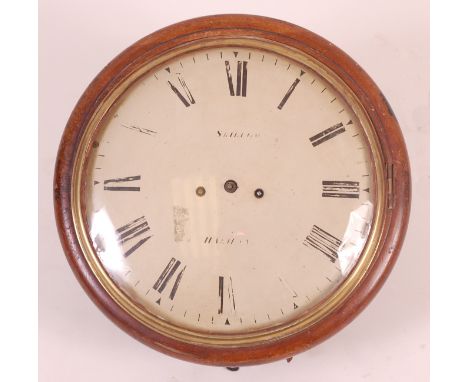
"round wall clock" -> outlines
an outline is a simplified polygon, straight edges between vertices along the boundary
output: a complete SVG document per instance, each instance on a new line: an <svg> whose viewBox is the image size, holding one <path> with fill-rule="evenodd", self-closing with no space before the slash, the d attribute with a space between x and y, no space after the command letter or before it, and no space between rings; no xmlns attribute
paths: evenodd
<svg viewBox="0 0 468 382"><path fill-rule="evenodd" d="M65 129L57 157L54 190L56 219L66 257L79 281L92 300L117 325L137 339L159 351L188 361L233 367L286 359L319 343L350 322L369 302L387 277L397 257L407 225L410 201L410 175L406 149L396 118L381 92L369 77L350 57L326 40L293 24L263 17L243 15L221 15L190 20L162 29L136 42L107 65L88 87L73 111Z"/></svg>

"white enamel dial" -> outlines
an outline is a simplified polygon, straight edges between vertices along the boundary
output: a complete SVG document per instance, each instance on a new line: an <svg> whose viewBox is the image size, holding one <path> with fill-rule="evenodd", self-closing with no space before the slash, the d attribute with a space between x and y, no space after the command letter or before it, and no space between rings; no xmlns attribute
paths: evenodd
<svg viewBox="0 0 468 382"><path fill-rule="evenodd" d="M203 332L232 333L266 328L292 321L324 300L340 285L361 255L372 223L374 178L370 151L364 130L350 106L332 85L311 69L276 53L245 47L224 47L203 49L177 57L149 71L128 88L108 112L94 141L86 171L85 204L89 234L100 262L115 284L136 304L151 314L180 327Z"/></svg>

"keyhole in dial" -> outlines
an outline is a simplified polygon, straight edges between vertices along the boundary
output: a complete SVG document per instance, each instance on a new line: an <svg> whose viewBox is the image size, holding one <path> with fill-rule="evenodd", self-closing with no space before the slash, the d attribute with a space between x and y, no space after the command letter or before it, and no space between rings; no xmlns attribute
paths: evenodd
<svg viewBox="0 0 468 382"><path fill-rule="evenodd" d="M206 192L205 188L202 186L200 186L196 188L196 194L200 197L204 196Z"/></svg>
<svg viewBox="0 0 468 382"><path fill-rule="evenodd" d="M255 197L260 199L261 198L264 196L264 191L260 188L259 188L255 190L254 193Z"/></svg>

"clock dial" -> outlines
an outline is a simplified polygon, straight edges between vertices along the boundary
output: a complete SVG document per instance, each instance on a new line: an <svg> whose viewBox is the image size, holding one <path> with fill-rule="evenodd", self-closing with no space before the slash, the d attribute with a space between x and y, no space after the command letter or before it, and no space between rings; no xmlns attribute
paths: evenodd
<svg viewBox="0 0 468 382"><path fill-rule="evenodd" d="M160 319L193 331L220 333L234 333L268 328L294 321L324 301L345 279L361 255L373 221L375 175L366 134L358 118L342 95L325 79L308 67L278 54L254 48L230 46L219 48L206 48L178 56L150 70L127 88L106 114L94 139L86 166L84 201L89 235L100 262L117 287L141 308Z"/></svg>

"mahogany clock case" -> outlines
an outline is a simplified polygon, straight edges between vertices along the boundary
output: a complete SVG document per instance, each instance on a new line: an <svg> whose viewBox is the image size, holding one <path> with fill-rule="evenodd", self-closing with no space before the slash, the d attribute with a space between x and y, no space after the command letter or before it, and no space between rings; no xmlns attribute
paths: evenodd
<svg viewBox="0 0 468 382"><path fill-rule="evenodd" d="M116 324L138 340L164 353L186 360L211 365L236 366L269 362L290 357L326 339L347 324L370 302L382 285L395 263L406 231L410 207L410 170L405 144L397 120L385 98L370 77L345 53L318 35L297 26L281 21L264 17L245 15L218 15L185 21L160 30L138 41L118 56L102 70L85 91L72 113L65 129L57 156L54 186L54 202L57 225L62 244L69 263L82 286L98 307ZM339 77L354 94L368 115L377 136L386 170L386 205L380 238L373 261L365 275L346 300L325 318L301 331L279 339L246 346L215 346L187 342L153 331L130 315L110 297L88 265L79 242L72 211L72 175L79 144L87 125L99 106L121 81L156 57L179 46L207 39L221 39L230 37L265 40L291 47L318 61Z"/></svg>

